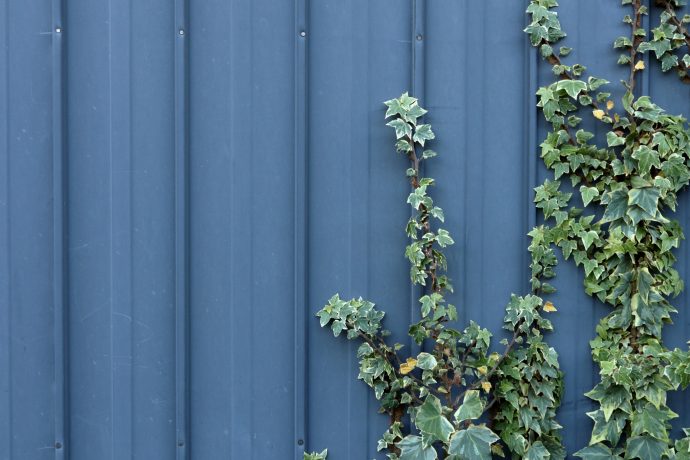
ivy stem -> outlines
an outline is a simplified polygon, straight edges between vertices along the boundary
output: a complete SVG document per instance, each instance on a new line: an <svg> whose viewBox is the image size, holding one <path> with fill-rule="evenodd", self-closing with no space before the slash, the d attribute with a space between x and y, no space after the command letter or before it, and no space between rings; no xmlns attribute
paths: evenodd
<svg viewBox="0 0 690 460"><path fill-rule="evenodd" d="M631 24L631 39L632 45L630 49L630 73L628 81L628 87L630 92L633 93L636 85L636 72L639 70L635 68L637 63L636 59L638 53L637 51L639 44L643 41L643 37L639 36L635 33L642 25L642 15L640 11L641 7L641 0L633 0L632 7L634 12L633 16L633 20Z"/></svg>

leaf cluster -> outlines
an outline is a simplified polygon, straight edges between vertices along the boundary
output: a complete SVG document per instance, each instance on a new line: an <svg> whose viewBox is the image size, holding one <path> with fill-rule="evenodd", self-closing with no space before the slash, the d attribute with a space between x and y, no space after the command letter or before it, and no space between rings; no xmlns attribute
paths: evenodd
<svg viewBox="0 0 690 460"><path fill-rule="evenodd" d="M502 341L504 353L491 352L492 333L472 321L461 331L449 326L457 320L457 308L446 301L446 295L453 290L446 272L447 262L443 249L455 243L450 232L442 227L446 216L429 194L436 181L420 174L421 163L437 156L427 145L435 136L431 126L420 121L426 113L415 98L405 93L398 98L386 101L388 125L395 130L397 151L409 161L406 175L412 189L406 201L413 210L405 230L410 240L404 253L410 264L410 281L424 291L419 300L420 320L410 325L409 336L423 351L412 356L406 353L403 344L387 344L388 333L382 326L384 313L376 309L373 303L362 299L343 300L337 294L317 313L322 327L330 327L335 337L343 333L349 338L361 341L357 354L360 366L358 377L372 389L380 404L380 411L389 414L391 425L378 442L378 450L387 450L389 459L409 460L445 458L452 459L488 459L495 455L504 456L504 446L514 458L565 458L559 434L560 426L554 418L560 400L562 378L556 353L543 339L543 332L552 330L551 322L541 314L556 309L536 295L513 296L506 308L504 326L513 336ZM553 261L548 261L536 249L532 250L534 266L550 267L533 272L534 292L553 291L542 279L552 276ZM541 250L550 251L545 244Z"/></svg>
<svg viewBox="0 0 690 460"><path fill-rule="evenodd" d="M667 113L647 96L635 96L636 76L645 69L643 54L653 52L665 71L675 66L685 78L687 72L674 53L687 44L685 29L675 15L679 1L662 1L661 25L653 30L651 39L641 25L642 16L649 13L639 0L622 0L632 11L623 19L631 28L630 37L619 37L612 46L624 51L617 62L630 66L630 79L623 82L625 93L620 102L620 111L605 89L609 82L596 77L583 78L586 68L580 64L566 65L553 52L554 44L563 37L553 0L532 0L527 11L532 20L525 31L551 65L558 80L537 90L538 105L552 128L541 145L541 157L554 176L535 189L535 204L542 212L545 224L533 230L530 250L538 253L543 262L532 266L533 274L551 270L556 261L551 247L559 247L564 257L583 267L585 291L611 307L611 312L597 325L597 336L591 343L593 359L599 365L601 381L586 395L600 405L598 409L587 414L594 422L589 445L575 454L586 459L635 459L688 458L688 438L673 442L669 437L670 420L677 416L666 405L667 392L687 386L687 366L690 359L687 351L665 349L661 341L662 329L676 311L669 299L683 291L683 283L673 266L677 259L671 250L678 247L684 235L679 223L670 217L677 205L678 193L688 185L690 178L690 132L685 118ZM598 139L581 125L583 116L589 116L606 130L605 139ZM582 207L570 203L577 190ZM569 180L569 191L561 191L561 182Z"/></svg>

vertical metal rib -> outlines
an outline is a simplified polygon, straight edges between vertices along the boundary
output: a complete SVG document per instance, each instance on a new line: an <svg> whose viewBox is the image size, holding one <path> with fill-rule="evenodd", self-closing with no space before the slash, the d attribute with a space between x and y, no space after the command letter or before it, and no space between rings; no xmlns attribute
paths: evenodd
<svg viewBox="0 0 690 460"><path fill-rule="evenodd" d="M12 343L11 312L11 265L10 250L11 246L10 221L10 162L9 121L10 117L9 96L10 91L9 84L10 73L9 50L9 2L5 2L4 7L0 9L0 22L3 26L3 30L0 34L0 66L3 70L0 74L0 107L4 107L3 113L0 117L0 140L4 148L0 150L0 243L2 247L0 253L0 392L3 396L0 406L0 430L1 436L0 457L9 459L12 455L12 439L13 435L12 420L12 385L11 378L12 364L11 347Z"/></svg>
<svg viewBox="0 0 690 460"><path fill-rule="evenodd" d="M132 458L132 406L133 402L132 387L132 332L133 325L132 296L132 248L131 233L132 229L131 150L131 36L130 32L131 16L131 4L129 0L110 2L109 71L110 86L109 90L110 120L109 134L111 186L111 255L111 370L112 374L111 387L112 435L111 446L112 459Z"/></svg>
<svg viewBox="0 0 690 460"><path fill-rule="evenodd" d="M294 334L295 347L294 364L294 418L295 458L301 459L305 450L307 425L306 397L307 377L307 344L306 327L308 307L307 290L307 221L307 188L308 178L307 145L307 41L308 37L307 22L307 0L295 0L295 7L294 106L295 114L294 121L294 239L294 307L295 311Z"/></svg>
<svg viewBox="0 0 690 460"><path fill-rule="evenodd" d="M189 297L188 250L188 187L188 116L188 39L187 0L175 0L175 76L174 81L175 103L175 264L175 316L176 320L175 351L176 415L177 460L185 460L189 458L189 362L189 346L188 301Z"/></svg>
<svg viewBox="0 0 690 460"><path fill-rule="evenodd" d="M63 21L63 0L52 0L52 80L53 182L53 297L54 319L54 386L55 390L54 417L54 435L55 459L68 458L69 447L68 442L67 396L68 388L67 364L68 354L67 307L66 213L66 204L67 200L66 185L65 114L64 56L65 44L65 25Z"/></svg>
<svg viewBox="0 0 690 460"><path fill-rule="evenodd" d="M425 0L412 0L411 54L411 95L419 99L420 105L425 106L424 96L425 84L424 80L425 68L425 48L424 44L426 40L425 31L426 16L425 15ZM422 294L423 288L417 285L411 284L410 293L410 323L417 322L420 318L419 302L418 301ZM420 352L420 347L412 340L409 341L411 355L415 355ZM412 210L412 216L416 215L416 211Z"/></svg>

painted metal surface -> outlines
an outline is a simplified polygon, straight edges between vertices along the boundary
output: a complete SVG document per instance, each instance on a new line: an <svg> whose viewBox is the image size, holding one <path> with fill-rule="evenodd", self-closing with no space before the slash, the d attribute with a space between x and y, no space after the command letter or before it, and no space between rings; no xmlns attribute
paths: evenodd
<svg viewBox="0 0 690 460"><path fill-rule="evenodd" d="M387 424L366 387L356 379L355 347L319 328L312 315L334 293L368 297L387 312L387 326L404 342L406 326L417 313L416 292L408 288L403 227L407 219L405 161L394 153L390 129L384 126L382 101L409 90L422 99L438 137L434 147L441 155L427 170L440 183L434 192L457 242L448 256L462 323L473 319L500 335L502 312L511 292L525 293L528 279L527 232L537 221L530 190L546 176L536 153L544 128L534 106L534 90L552 77L522 36L524 2L435 0L226 0L188 1L3 0L0 4L0 451L0 459L299 459L303 450L329 448L332 460L378 458L374 443ZM555 331L548 339L558 350L566 376L566 393L560 416L569 452L587 443L591 424L585 414L593 405L582 395L598 380L587 347L597 321L607 310L582 293L582 274L568 262L558 266ZM609 44L624 31L618 1L562 0L560 11L576 59L596 74L615 82L624 75ZM688 113L690 88L654 69L641 87L671 112ZM675 301L680 311L667 334L669 343L680 347L690 335L687 294ZM687 396L674 394L670 404L681 416L675 427L690 425ZM687 228L689 199L684 196L677 217ZM687 276L688 245L682 245L678 269Z"/></svg>

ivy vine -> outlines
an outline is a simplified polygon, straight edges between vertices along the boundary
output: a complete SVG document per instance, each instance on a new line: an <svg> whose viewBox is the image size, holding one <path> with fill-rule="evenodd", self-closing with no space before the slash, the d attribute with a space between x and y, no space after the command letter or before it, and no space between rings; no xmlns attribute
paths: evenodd
<svg viewBox="0 0 690 460"><path fill-rule="evenodd" d="M531 460L565 458L556 415L563 387L556 351L545 342L543 334L553 328L543 314L556 310L553 304L541 298L556 291L548 281L555 276L556 250L583 268L585 292L611 307L611 312L599 322L591 345L593 358L600 368L600 382L586 395L600 406L588 414L594 423L589 445L574 454L585 459L690 459L690 429L682 439L670 439L670 420L677 416L667 405L667 393L690 385L690 351L664 347L661 332L676 311L669 300L683 290L672 250L684 239L680 224L669 215L676 209L678 193L690 183L690 130L684 117L666 113L647 96L637 94L637 78L645 69L645 55L655 56L664 72L674 69L683 82L690 82L690 34L685 27L690 17L676 14L685 0L656 0L660 20L649 38L641 19L649 13L640 0L621 0L631 10L622 20L630 26L630 35L617 38L612 46L623 51L617 62L630 68L618 111L603 78L587 76L585 66L563 62L572 50L556 44L565 36L555 10L556 0L530 0L527 12L531 20L525 31L553 70L556 81L537 90L538 105L551 128L540 147L542 160L554 176L535 189L535 202L545 221L530 232L531 294L511 297L503 323L512 336L503 341L503 353L490 352L492 334L472 321L461 331L448 326L457 320L456 308L445 300L452 288L443 249L454 243L449 231L442 228L444 214L429 195L434 179L420 176L420 164L438 155L426 145L435 138L431 125L421 122L426 112L408 93L386 102L388 125L395 130L396 149L410 162L406 174L412 190L406 201L415 211L405 228L410 241L404 252L411 265L410 280L424 291L419 300L421 320L409 326L409 336L423 351L411 357L401 343L388 344L389 333L381 326L385 314L364 298L345 300L336 295L317 313L321 326L361 343L357 353L360 365L359 378L372 388L391 424L377 444L392 460L485 459L503 455ZM606 135L600 139L584 128L580 114L606 126ZM305 460L326 460L327 451L305 455ZM582 207L570 204L577 191Z"/></svg>
<svg viewBox="0 0 690 460"><path fill-rule="evenodd" d="M409 162L406 174L412 190L406 201L415 211L405 228L411 243L404 250L409 263L411 283L422 287L424 292L419 300L421 320L409 326L409 336L423 351L415 356L406 355L402 343L389 345L386 340L389 333L381 327L384 313L363 298L344 300L335 294L318 314L322 327L329 327L335 336L342 334L362 342L357 353L360 363L359 378L372 388L381 405L381 411L390 415L390 426L379 441L377 449L387 451L390 459L408 460L445 458L460 459L491 459L493 454L504 456L504 444L515 458L565 458L554 413L560 401L561 379L556 351L544 342L542 332L552 330L551 322L542 316L542 312L556 311L553 303L543 301L536 293L553 290L544 280L553 276L554 254L549 247L535 239L530 249L533 255L533 281L534 293L523 297L513 296L506 308L505 327L512 333L511 338L502 340L503 354L490 351L492 334L472 321L464 330L453 329L447 324L458 320L456 307L446 302L446 295L453 290L446 272L447 264L443 249L454 243L449 231L439 226L444 223L444 213L428 193L436 181L420 174L420 164L438 155L426 146L435 136L431 126L419 121L427 112L407 93L386 102L388 125L395 129L396 148Z"/></svg>
<svg viewBox="0 0 690 460"><path fill-rule="evenodd" d="M616 38L614 48L623 50L617 62L630 68L619 112L609 92L601 91L610 82L593 76L583 79L586 68L579 64L566 65L560 59L571 52L562 46L557 54L554 45L565 36L554 8L558 4L553 0L532 0L527 11L532 21L525 30L532 43L552 66L557 81L538 90L538 105L552 128L541 146L541 157L555 176L536 189L535 201L547 223L535 230L541 239L560 248L565 259L571 258L584 268L586 293L611 306L612 310L597 326L597 336L591 343L592 355L600 370L601 381L586 395L600 405L598 409L587 414L594 422L589 445L574 455L587 459L690 459L690 437L674 441L669 438L670 420L678 416L667 405L667 392L686 387L690 381L688 351L666 349L662 342L662 326L671 322L671 314L676 312L669 299L682 291L683 283L673 266L676 259L671 249L677 248L683 235L679 222L670 218L669 211L676 211L677 195L690 181L690 133L685 118L667 113L647 96L636 96L636 80L645 67L644 55L652 51L665 71L675 68L683 80L687 80L688 54L678 60L678 54L688 43L688 34L675 12L681 1L661 1L660 25L652 29L651 40L642 25L642 18L649 13L640 0L622 0L631 10L622 20L630 26L630 35ZM606 128L605 145L600 147L593 133L582 128L580 114L589 114ZM588 213L570 203L573 193L560 190L563 178L579 191L581 200Z"/></svg>

